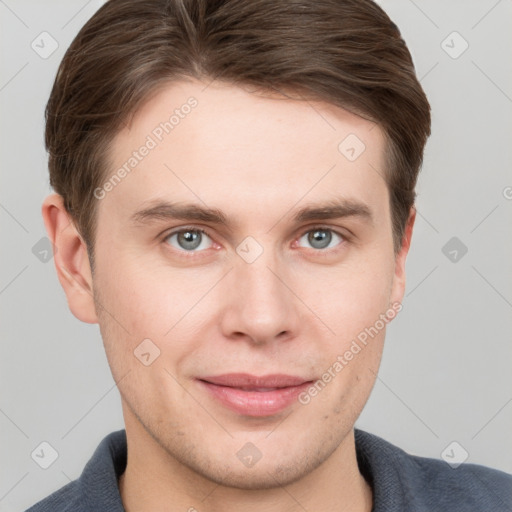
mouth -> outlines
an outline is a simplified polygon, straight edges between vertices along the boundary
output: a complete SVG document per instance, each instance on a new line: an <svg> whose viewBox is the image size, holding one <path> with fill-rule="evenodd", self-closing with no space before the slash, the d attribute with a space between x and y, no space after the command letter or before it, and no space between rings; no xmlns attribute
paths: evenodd
<svg viewBox="0 0 512 512"><path fill-rule="evenodd" d="M289 407L296 401L299 394L314 382L295 376L277 374L264 376L256 376L248 374L235 373L197 378L199 384L216 402L241 415L255 417L271 416L283 411Z"/></svg>

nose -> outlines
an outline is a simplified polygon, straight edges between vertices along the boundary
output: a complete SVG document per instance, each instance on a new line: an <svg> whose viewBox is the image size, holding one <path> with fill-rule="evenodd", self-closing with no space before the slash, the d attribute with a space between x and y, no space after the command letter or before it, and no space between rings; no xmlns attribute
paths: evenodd
<svg viewBox="0 0 512 512"><path fill-rule="evenodd" d="M221 323L221 328L223 335L232 340L243 340L254 345L264 345L279 341L290 340L298 335L300 324L298 305L293 292L287 272L272 258L267 257L265 253L254 262L248 263L241 259L235 262L235 266L224 281L222 295L224 299Z"/></svg>

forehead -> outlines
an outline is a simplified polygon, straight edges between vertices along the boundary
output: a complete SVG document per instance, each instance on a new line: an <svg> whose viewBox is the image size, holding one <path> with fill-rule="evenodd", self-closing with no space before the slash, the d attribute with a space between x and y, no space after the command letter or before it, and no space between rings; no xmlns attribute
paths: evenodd
<svg viewBox="0 0 512 512"><path fill-rule="evenodd" d="M270 96L226 84L182 81L169 84L151 97L137 112L128 126L118 133L112 144L110 173L105 178L105 182L123 168L122 177L111 189L102 208L116 203L116 210L130 213L144 201L158 198L189 202L197 201L236 215L244 210L274 211L279 204L288 209L302 200L333 199L340 197L357 197L370 203L387 202L387 188L384 181L384 137L380 128L371 122L327 103L291 99L278 95Z"/></svg>

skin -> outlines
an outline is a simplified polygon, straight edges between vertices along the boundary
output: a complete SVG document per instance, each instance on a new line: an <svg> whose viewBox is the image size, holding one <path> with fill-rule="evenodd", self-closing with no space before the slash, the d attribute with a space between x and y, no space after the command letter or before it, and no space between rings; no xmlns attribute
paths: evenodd
<svg viewBox="0 0 512 512"><path fill-rule="evenodd" d="M285 511L306 510L371 511L373 493L357 467L353 427L374 385L384 343L385 327L306 405L296 402L278 414L256 418L229 410L203 390L196 378L234 372L257 375L288 374L315 381L347 350L354 339L404 296L405 264L414 222L412 209L400 252L394 253L388 189L383 179L385 139L379 126L332 105L260 94L227 84L185 81L168 84L137 111L130 124L117 134L111 149L112 174L145 142L147 135L192 95L199 103L128 175L99 201L94 275L91 271L85 245L64 209L61 197L52 193L43 203L43 216L50 239L56 246L55 265L72 313L81 321L99 324L108 360L121 397L128 442L128 464L119 484L125 510L246 510ZM163 219L137 224L129 219L155 199L219 209L228 218L229 226L181 219ZM372 214L296 222L293 216L299 209L341 199L364 204ZM197 250L187 251L170 232L186 228L204 229L208 233ZM352 163L337 149L340 142L353 133L365 143L366 150ZM147 367L134 356L134 350L147 337L160 349L160 355ZM235 250L248 235L264 249L262 255L248 264ZM247 442L254 444L263 456L252 468L244 466L236 454ZM308 235L319 226L333 237L327 249L312 245Z"/></svg>

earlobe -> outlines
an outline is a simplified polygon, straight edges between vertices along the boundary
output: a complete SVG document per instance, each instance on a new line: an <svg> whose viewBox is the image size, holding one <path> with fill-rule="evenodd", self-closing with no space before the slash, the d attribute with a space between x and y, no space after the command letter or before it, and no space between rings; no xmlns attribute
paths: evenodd
<svg viewBox="0 0 512 512"><path fill-rule="evenodd" d="M51 194L44 201L42 207L42 215L48 236L55 248L54 255L54 261L59 281L66 295L69 308L75 317L86 323L98 323L93 295L93 286L92 277L86 245L75 227L74 223L65 208L62 196L58 194Z"/></svg>
<svg viewBox="0 0 512 512"><path fill-rule="evenodd" d="M406 272L405 268L407 255L409 251L411 242L412 236L416 215L416 211L414 205L411 208L402 239L402 246L395 258L395 266L391 298L391 303L399 302L401 303L404 295L406 282Z"/></svg>

